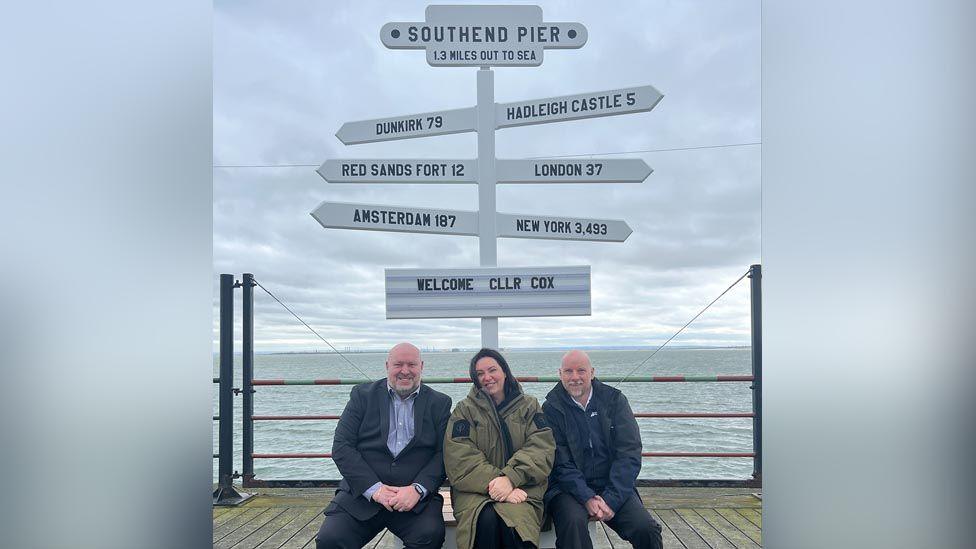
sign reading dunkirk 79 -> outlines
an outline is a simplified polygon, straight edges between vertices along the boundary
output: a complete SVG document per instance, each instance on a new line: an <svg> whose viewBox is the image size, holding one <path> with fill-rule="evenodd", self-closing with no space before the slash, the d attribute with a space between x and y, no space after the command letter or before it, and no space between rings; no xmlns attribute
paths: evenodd
<svg viewBox="0 0 976 549"><path fill-rule="evenodd" d="M520 267L497 267L497 237L606 242L624 242L633 231L626 221L550 214L517 214L496 212L496 188L498 184L641 183L654 171L641 158L559 158L497 159L494 154L496 129L651 111L664 97L654 86L646 85L496 104L492 66L540 66L546 49L579 49L587 42L587 29L577 22L545 22L539 5L430 5L425 12L425 22L388 22L380 29L381 41L388 49L424 49L430 66L478 66L476 106L345 122L335 136L346 145L472 132L478 135L478 157L470 159L329 159L316 170L328 183L478 184L478 209L474 211L323 201L311 214L324 228L435 234L479 237L480 268L453 269L386 269L386 316L391 319L481 317L482 347L498 348L498 317L590 315L590 266Z"/></svg>
<svg viewBox="0 0 976 549"><path fill-rule="evenodd" d="M485 6L433 5L426 8L426 22L393 22L385 24L381 30L381 40L386 47L394 49L426 49L428 63L433 66L539 66L543 60L543 50L552 48L573 49L583 47L587 38L587 30L581 23L544 23L540 6Z"/></svg>

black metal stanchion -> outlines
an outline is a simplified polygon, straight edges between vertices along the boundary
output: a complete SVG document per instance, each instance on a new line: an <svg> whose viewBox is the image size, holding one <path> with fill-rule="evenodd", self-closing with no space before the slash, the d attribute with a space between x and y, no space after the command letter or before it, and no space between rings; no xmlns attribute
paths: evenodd
<svg viewBox="0 0 976 549"><path fill-rule="evenodd" d="M242 426L243 432L242 486L247 487L254 477L253 464L253 363L254 359L253 336L253 289L255 285L253 274L244 272L242 279L243 294L242 299L242 360L243 380L242 384L243 398Z"/></svg>
<svg viewBox="0 0 976 549"><path fill-rule="evenodd" d="M239 492L233 487L233 327L233 297L234 281L232 274L220 274L220 334L219 347L220 367L219 390L219 432L218 485L213 494L213 505L237 505L249 499L252 495Z"/></svg>
<svg viewBox="0 0 976 549"><path fill-rule="evenodd" d="M751 338L752 372L754 380L752 385L753 395L753 435L754 467L753 477L761 482L762 472L762 317L761 264L751 265L749 277L751 281Z"/></svg>

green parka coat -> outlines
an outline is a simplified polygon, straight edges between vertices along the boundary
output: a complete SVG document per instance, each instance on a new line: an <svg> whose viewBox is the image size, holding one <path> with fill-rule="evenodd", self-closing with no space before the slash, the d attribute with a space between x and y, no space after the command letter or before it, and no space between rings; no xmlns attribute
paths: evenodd
<svg viewBox="0 0 976 549"><path fill-rule="evenodd" d="M457 405L450 418L446 431L444 449L445 470L450 481L454 515L457 520L457 548L462 549L473 549L478 515L484 506L492 501L488 493L488 482L499 476L507 476L514 488L520 488L528 494L526 501L519 504L495 502L494 509L507 526L514 527L522 540L532 542L538 547L544 508L543 500L554 459L555 441L538 402L534 397L522 394L521 390L498 410L490 397L474 386L468 396ZM504 421L509 431L512 445L508 456L499 421Z"/></svg>

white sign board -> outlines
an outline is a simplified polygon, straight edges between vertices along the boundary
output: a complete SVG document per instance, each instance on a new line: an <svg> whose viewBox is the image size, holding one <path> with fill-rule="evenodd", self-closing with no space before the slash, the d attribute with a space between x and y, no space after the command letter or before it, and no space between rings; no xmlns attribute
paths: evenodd
<svg viewBox="0 0 976 549"><path fill-rule="evenodd" d="M502 267L459 269L386 269L386 315L387 319L422 318L549 316L585 316L591 314L590 266L572 266L568 267Z"/></svg>
<svg viewBox="0 0 976 549"><path fill-rule="evenodd" d="M624 242L633 231L626 222L621 220L577 218L558 216L545 216L498 213L496 225L499 237L591 241Z"/></svg>
<svg viewBox="0 0 976 549"><path fill-rule="evenodd" d="M599 159L573 160L555 158L553 159L498 159L496 165L498 183L603 183L642 182L654 171L641 159Z"/></svg>
<svg viewBox="0 0 976 549"><path fill-rule="evenodd" d="M496 111L496 124L498 128L544 123L566 121L650 111L659 103L664 96L652 86L644 86L538 99L511 103L497 103L495 107Z"/></svg>
<svg viewBox="0 0 976 549"><path fill-rule="evenodd" d="M478 230L477 213L472 211L433 209L337 202L324 202L311 214L324 228L334 228L385 231L475 236Z"/></svg>
<svg viewBox="0 0 976 549"><path fill-rule="evenodd" d="M469 159L332 159L326 161L317 171L322 178L331 183L472 183L476 182L477 161Z"/></svg>
<svg viewBox="0 0 976 549"><path fill-rule="evenodd" d="M424 22L390 22L381 27L381 41L389 49L425 49L428 63L432 66L537 66L542 64L544 49L574 49L582 47L587 39L586 27L579 23L543 22L540 6L520 5L430 5L426 9Z"/></svg>
<svg viewBox="0 0 976 549"><path fill-rule="evenodd" d="M343 124L335 135L345 145L441 135L476 131L476 107L465 108L385 118L348 122Z"/></svg>

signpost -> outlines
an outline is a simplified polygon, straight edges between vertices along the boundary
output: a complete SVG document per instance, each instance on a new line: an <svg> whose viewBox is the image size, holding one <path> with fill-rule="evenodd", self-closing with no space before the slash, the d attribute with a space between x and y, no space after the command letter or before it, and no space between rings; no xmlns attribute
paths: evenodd
<svg viewBox="0 0 976 549"><path fill-rule="evenodd" d="M589 315L591 311L590 284L590 266L573 266L569 267L532 267L461 269L385 269L387 318L429 318L543 316Z"/></svg>
<svg viewBox="0 0 976 549"><path fill-rule="evenodd" d="M391 22L382 26L379 37L388 49L424 49L430 66L477 66L477 105L473 107L344 123L335 136L346 145L476 131L478 135L478 159L455 160L433 159L335 159L326 161L317 171L328 183L478 183L478 208L477 212L331 202L322 202L312 215L323 227L333 228L479 236L480 269L386 269L386 318L432 318L481 317L482 347L498 348L498 316L590 315L590 267L497 267L497 237L623 242L633 232L625 221L557 216L496 213L496 185L500 183L606 183L643 182L653 171L642 159L495 159L495 130L503 128L651 111L664 96L649 85L507 103L494 103L494 66L540 66L546 49L576 49L585 45L588 35L584 25L572 22L545 22L539 6L428 5L423 22Z"/></svg>

